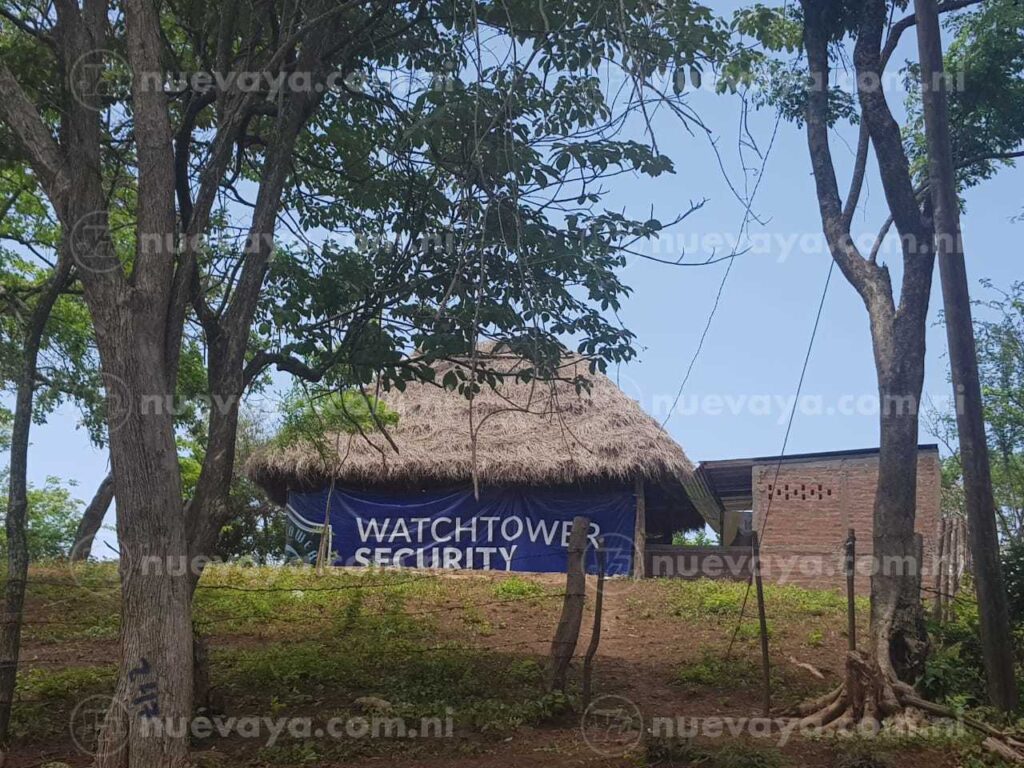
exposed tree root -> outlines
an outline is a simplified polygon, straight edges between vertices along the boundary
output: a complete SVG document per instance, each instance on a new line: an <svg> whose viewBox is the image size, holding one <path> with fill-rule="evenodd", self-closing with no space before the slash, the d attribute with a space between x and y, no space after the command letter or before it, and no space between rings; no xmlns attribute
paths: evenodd
<svg viewBox="0 0 1024 768"><path fill-rule="evenodd" d="M847 680L841 685L824 695L797 706L790 714L798 718L797 728L803 731L830 733L877 731L884 721L909 731L928 726L927 715L951 719L981 733L986 737L982 746L1005 760L1024 764L1024 742L1011 734L975 719L963 716L946 707L920 698L912 687L882 672L881 668L868 654L852 651L847 656Z"/></svg>

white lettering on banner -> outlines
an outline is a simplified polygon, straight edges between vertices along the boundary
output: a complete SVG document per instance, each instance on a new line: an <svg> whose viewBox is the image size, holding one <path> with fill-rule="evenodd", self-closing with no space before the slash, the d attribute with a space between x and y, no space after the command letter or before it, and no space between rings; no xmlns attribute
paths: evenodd
<svg viewBox="0 0 1024 768"><path fill-rule="evenodd" d="M494 539L494 523L499 521L501 519L496 516L482 516L478 518L482 522L487 522L487 531L486 540L491 541Z"/></svg>
<svg viewBox="0 0 1024 768"><path fill-rule="evenodd" d="M450 524L452 523L452 519L448 517L436 517L431 524L431 536L434 541L439 542L451 541L451 534L443 538L437 534L438 525L443 522Z"/></svg>
<svg viewBox="0 0 1024 768"><path fill-rule="evenodd" d="M424 568L460 569L465 568L511 570L517 539L565 548L571 533L572 522L529 518L517 515L456 517L443 515L438 517L390 518L383 519L355 517L360 543L372 545L358 548L353 555L351 564L383 566L415 565ZM601 533L600 525L591 522L587 533L593 547ZM466 544L470 546L443 546L447 544Z"/></svg>
<svg viewBox="0 0 1024 768"><path fill-rule="evenodd" d="M508 517L503 520L501 526L501 533L503 538L510 541L515 539L521 536L524 528L522 519L516 516ZM509 523L514 523L517 527L514 534L509 532Z"/></svg>
<svg viewBox="0 0 1024 768"><path fill-rule="evenodd" d="M391 536L389 541L394 541L401 536L405 542L412 543L412 539L406 522L403 518L397 518L395 522Z"/></svg>
<svg viewBox="0 0 1024 768"><path fill-rule="evenodd" d="M494 555L499 555L497 567L510 572L517 545L507 547L470 547L466 549L455 547L437 547L426 549L375 547L358 548L354 554L355 565L398 566L425 568L458 570L463 569L495 570L492 559Z"/></svg>
<svg viewBox="0 0 1024 768"><path fill-rule="evenodd" d="M538 541L538 531L545 544L551 545L556 534L559 521L545 520L541 519L534 521L527 519L526 523L529 536L531 541Z"/></svg>
<svg viewBox="0 0 1024 768"><path fill-rule="evenodd" d="M456 518L455 525L455 538L457 542L462 542L462 532L468 532L468 540L471 542L476 540L476 531L477 527L475 518L471 518L468 525L463 525L460 518Z"/></svg>
<svg viewBox="0 0 1024 768"><path fill-rule="evenodd" d="M359 529L359 533L361 541L366 541L371 538L378 540L382 540L388 529L390 520L385 520L382 528L380 521L372 518L368 519L357 517L356 522Z"/></svg>

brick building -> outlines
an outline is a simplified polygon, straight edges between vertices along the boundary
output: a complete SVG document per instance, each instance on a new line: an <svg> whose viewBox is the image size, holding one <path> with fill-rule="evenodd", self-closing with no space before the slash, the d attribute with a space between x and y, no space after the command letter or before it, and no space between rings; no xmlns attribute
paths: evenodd
<svg viewBox="0 0 1024 768"><path fill-rule="evenodd" d="M843 543L850 527L856 531L858 560L856 585L859 592L867 593L872 559L872 524L879 455L877 449L702 462L697 473L698 493L690 492L703 513L721 537L722 545L746 545L752 529L760 532L763 570L766 581L812 587L840 587L843 583ZM915 528L923 537L925 568L929 567L934 556L940 513L940 465L937 445L924 445L919 447Z"/></svg>

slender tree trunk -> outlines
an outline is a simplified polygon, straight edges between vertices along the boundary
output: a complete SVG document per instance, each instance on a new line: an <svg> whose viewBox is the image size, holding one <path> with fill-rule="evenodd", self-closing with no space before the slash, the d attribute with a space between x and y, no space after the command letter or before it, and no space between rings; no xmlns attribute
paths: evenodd
<svg viewBox="0 0 1024 768"><path fill-rule="evenodd" d="M114 497L114 484L112 475L108 474L101 482L89 504L86 508L78 526L70 556L71 561L82 561L87 560L91 553L94 538L100 527L108 509Z"/></svg>
<svg viewBox="0 0 1024 768"><path fill-rule="evenodd" d="M28 567L28 554L26 534L28 449L36 381L38 355L42 337L53 306L69 279L71 261L63 254L50 281L38 298L30 316L23 343L23 366L17 388L10 452L10 470L7 515L5 522L8 566L4 592L4 614L0 634L0 750L6 751L20 649L20 640Z"/></svg>
<svg viewBox="0 0 1024 768"><path fill-rule="evenodd" d="M974 575L978 601L981 642L991 703L1006 712L1015 709L1018 699L1010 637L1009 615L1001 567L984 418L965 261L960 230L957 192L950 137L938 17L934 0L915 0L921 73L923 109L928 150L929 175L954 393L965 490L968 532L975 563Z"/></svg>

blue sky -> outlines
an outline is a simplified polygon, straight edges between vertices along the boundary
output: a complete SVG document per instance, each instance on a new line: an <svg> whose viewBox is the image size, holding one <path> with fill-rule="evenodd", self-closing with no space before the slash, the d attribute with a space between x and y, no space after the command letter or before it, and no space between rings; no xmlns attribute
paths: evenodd
<svg viewBox="0 0 1024 768"><path fill-rule="evenodd" d="M805 136L796 125L781 123L752 209L765 224L752 223L749 232L759 245L736 260L703 349L667 428L694 461L778 453L830 260L823 246ZM857 294L837 270L833 275L788 448L788 453L862 448L877 445L876 385L866 313ZM701 267L671 267L633 257L623 275L633 291L619 316L636 335L640 358L612 373L626 392L660 420L664 419L704 327L727 262ZM619 177L612 181L610 203L632 214L670 220L694 200L707 199L705 206L647 249L662 258L678 258L680 243L688 246L687 260L699 261L711 254L698 248L719 240L718 256L726 254L743 218L743 207L732 194L706 137L688 133L674 116L657 113L653 122L660 148L675 159L677 173L657 179ZM983 277L1002 287L1023 278L1020 241L1024 224L1011 221L1024 207L1021 193L1024 171L1015 167L967 193L963 226L972 290ZM106 453L91 447L71 408L56 412L47 424L33 429L29 479L40 484L49 474L78 482L77 494L87 501L107 469ZM716 135L732 184L742 186L743 175L737 154L738 99L716 96L707 89L692 95L690 103ZM931 306L925 393L940 402L948 395L944 329L937 324L941 303L936 272ZM885 216L884 199L872 158L854 233L876 233ZM834 134L831 146L839 168L841 189L845 190L857 129L847 127ZM775 121L772 113L750 114L750 132L763 150L767 147ZM916 54L913 35L907 35L890 68ZM898 257L892 249L886 260L898 275ZM898 109L904 94L890 92L890 103ZM644 129L639 119L630 130ZM922 442L934 441L922 431Z"/></svg>

